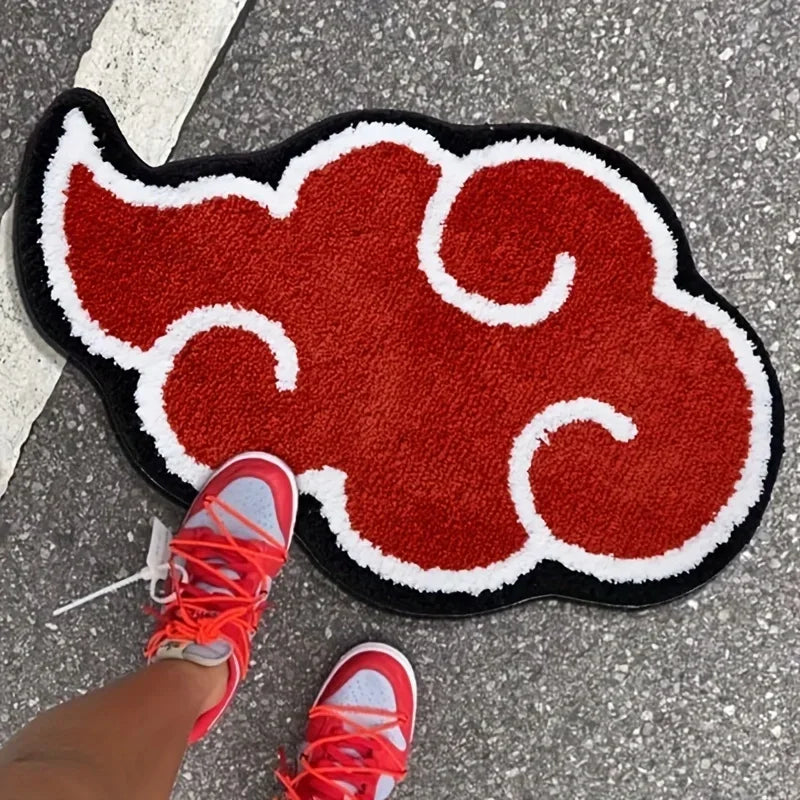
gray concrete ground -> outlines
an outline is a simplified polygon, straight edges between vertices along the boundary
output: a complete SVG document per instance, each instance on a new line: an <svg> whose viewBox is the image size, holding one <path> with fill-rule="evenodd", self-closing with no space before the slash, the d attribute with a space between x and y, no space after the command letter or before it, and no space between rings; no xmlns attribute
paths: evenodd
<svg viewBox="0 0 800 800"><path fill-rule="evenodd" d="M18 2L4 0L0 6L0 140L0 205L4 210L10 201L26 138L41 111L57 93L70 86L81 54L89 47L92 33L110 4L110 0L71 0L67 4L54 0L25 0Z"/></svg>
<svg viewBox="0 0 800 800"><path fill-rule="evenodd" d="M800 50L793 2L595 0L591 3L546 2L350 3L335 0L257 2L180 140L177 156L262 147L325 114L360 106L399 106L462 121L538 120L571 126L623 149L656 177L683 217L701 270L750 318L772 352L788 405L787 454L774 499L753 545L718 580L690 600L635 615L543 601L490 617L460 622L418 622L385 615L351 600L316 573L299 550L274 591L275 607L255 648L253 673L219 731L188 755L176 792L176 798L263 798L274 789L269 773L277 745L300 739L305 709L326 669L344 647L367 637L381 637L404 647L419 668L422 710L410 781L396 793L398 800L536 798L800 799L800 624L798 405L800 398L800 248L798 122L800 111ZM151 514L176 523L179 513L136 478L110 434L101 404L84 378L68 368L23 453L18 471L0 507L0 740L40 709L136 666L148 625L139 613L143 592L132 588L51 625L47 616L55 604L139 567ZM38 1L20 35L13 19L2 18L4 82L0 115L0 179L5 192L31 118L68 79L68 70L101 12L103 3Z"/></svg>

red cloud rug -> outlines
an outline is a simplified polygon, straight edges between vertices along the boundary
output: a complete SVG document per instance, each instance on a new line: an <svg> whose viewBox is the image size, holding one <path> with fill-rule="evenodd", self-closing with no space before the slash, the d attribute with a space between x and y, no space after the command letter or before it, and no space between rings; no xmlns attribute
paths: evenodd
<svg viewBox="0 0 800 800"><path fill-rule="evenodd" d="M576 133L537 125L462 127L399 112L358 112L329 119L266 151L148 167L130 150L102 99L78 89L59 97L31 137L16 203L15 244L20 282L29 311L43 333L96 381L128 457L164 492L185 504L211 468L239 451L264 448L281 456L296 470L303 496L297 534L318 567L350 591L381 606L413 614L458 615L494 609L534 597L559 596L625 607L663 602L701 586L727 564L751 537L770 496L782 450L783 414L779 388L765 349L746 321L697 274L679 219L652 181L626 157Z"/></svg>

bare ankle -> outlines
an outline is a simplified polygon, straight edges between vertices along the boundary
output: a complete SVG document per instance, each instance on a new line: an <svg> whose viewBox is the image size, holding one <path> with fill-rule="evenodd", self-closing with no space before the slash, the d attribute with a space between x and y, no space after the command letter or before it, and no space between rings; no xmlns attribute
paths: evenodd
<svg viewBox="0 0 800 800"><path fill-rule="evenodd" d="M207 670L213 677L212 685L201 713L204 713L219 704L223 699L226 693L229 675L229 661L214 667L199 667L199 669Z"/></svg>
<svg viewBox="0 0 800 800"><path fill-rule="evenodd" d="M149 669L162 673L163 679L169 681L178 681L184 686L188 684L194 687L193 695L197 701L199 711L198 716L214 707L223 699L227 686L229 671L228 662L219 665L207 667L183 660L171 660L167 659L153 664Z"/></svg>

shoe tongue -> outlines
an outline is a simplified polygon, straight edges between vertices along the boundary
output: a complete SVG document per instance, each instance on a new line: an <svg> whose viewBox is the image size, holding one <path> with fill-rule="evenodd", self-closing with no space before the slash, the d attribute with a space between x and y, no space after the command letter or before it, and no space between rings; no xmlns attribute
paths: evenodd
<svg viewBox="0 0 800 800"><path fill-rule="evenodd" d="M358 782L352 783L353 778L346 771L350 764L342 764L341 757L334 753L324 752L318 764L330 769L341 765L342 771L341 777L337 776L335 772L329 773L328 778L338 786L338 790L328 782L320 780L313 776L309 776L306 785L310 791L309 800L342 800L346 797L358 795L359 787ZM338 753L353 759L354 764L361 764L367 756L355 747L342 744L337 748Z"/></svg>
<svg viewBox="0 0 800 800"><path fill-rule="evenodd" d="M232 651L231 645L223 639L219 639L211 643L205 644L190 643L184 650L184 659L195 663L214 662L221 663L228 660Z"/></svg>
<svg viewBox="0 0 800 800"><path fill-rule="evenodd" d="M173 659L185 660L204 666L214 666L226 662L232 653L232 646L225 639L218 639L208 643L166 641L159 647L154 660ZM226 587L210 583L206 581L199 580L194 583L195 587L209 594L216 594L232 596L231 590ZM218 569L220 573L234 581L240 580L240 576L236 571L225 566L226 562L220 558L211 558L207 563L212 565ZM185 561L177 558L177 563L185 568Z"/></svg>
<svg viewBox="0 0 800 800"><path fill-rule="evenodd" d="M330 784L313 777L306 782L306 791L309 793L303 795L304 800L345 800L346 797L352 796L356 796L358 792L358 787L348 782L341 780L333 780L340 787L340 791Z"/></svg>
<svg viewBox="0 0 800 800"><path fill-rule="evenodd" d="M241 580L241 576L234 570L226 566L225 560L218 558L211 558L204 562L216 568L220 573L234 582ZM225 586L210 583L202 580L199 580L194 583L196 587L210 594L220 594L232 596L233 592Z"/></svg>

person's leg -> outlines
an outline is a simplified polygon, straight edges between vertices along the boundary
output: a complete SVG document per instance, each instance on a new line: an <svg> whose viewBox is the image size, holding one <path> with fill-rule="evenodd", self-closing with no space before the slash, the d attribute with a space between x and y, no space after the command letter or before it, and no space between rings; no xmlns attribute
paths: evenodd
<svg viewBox="0 0 800 800"><path fill-rule="evenodd" d="M248 670L252 637L263 613L272 582L286 561L295 523L298 493L293 475L281 460L264 453L248 453L231 460L214 473L197 496L170 545L170 599L163 608L146 651L151 666L106 688L71 701L38 717L0 752L0 800L160 800L167 797L186 745L203 737L223 714Z"/></svg>
<svg viewBox="0 0 800 800"><path fill-rule="evenodd" d="M211 668L176 660L159 662L108 686L49 710L35 719L0 750L0 800L158 800L168 798L192 728L199 716L219 702L226 689L228 668L225 664Z"/></svg>

